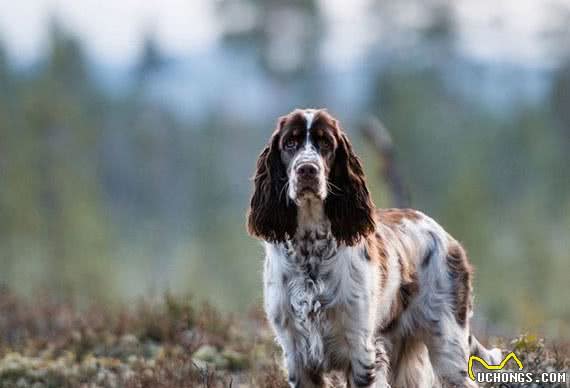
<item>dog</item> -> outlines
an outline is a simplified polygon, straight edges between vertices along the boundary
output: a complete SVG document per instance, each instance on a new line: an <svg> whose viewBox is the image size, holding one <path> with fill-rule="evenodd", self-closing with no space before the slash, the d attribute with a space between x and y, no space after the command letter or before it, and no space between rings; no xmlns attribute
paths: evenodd
<svg viewBox="0 0 570 388"><path fill-rule="evenodd" d="M463 247L433 220L419 211L408 209L377 209L371 199L362 165L340 123L324 109L298 109L278 119L277 127L258 159L247 223L249 234L264 241L265 259L263 280L265 312L282 349L290 387L326 387L329 372L341 372L350 387L471 387L477 385L467 377L468 354L476 354L494 364L501 360L499 349L486 350L470 332L469 321L472 314L472 268Z"/></svg>

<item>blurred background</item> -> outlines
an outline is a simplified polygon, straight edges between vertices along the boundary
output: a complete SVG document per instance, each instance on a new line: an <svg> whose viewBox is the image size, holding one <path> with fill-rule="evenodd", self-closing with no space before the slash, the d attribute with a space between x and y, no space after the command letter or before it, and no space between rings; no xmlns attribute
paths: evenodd
<svg viewBox="0 0 570 388"><path fill-rule="evenodd" d="M345 126L366 166L376 205L391 206L395 202L377 170L382 167L375 151L356 128L370 113L379 117L392 134L403 179L413 206L431 215L465 245L476 268L476 304L478 323L492 331L514 334L527 329L558 337L570 337L570 1L555 0L453 1L433 0L319 0L268 1L252 0L118 0L0 0L0 282L21 294L34 297L39 291L84 302L115 303L166 290L178 293L189 292L225 310L239 312L261 301L261 245L246 235L244 224L254 163L280 115L298 107L327 107Z"/></svg>

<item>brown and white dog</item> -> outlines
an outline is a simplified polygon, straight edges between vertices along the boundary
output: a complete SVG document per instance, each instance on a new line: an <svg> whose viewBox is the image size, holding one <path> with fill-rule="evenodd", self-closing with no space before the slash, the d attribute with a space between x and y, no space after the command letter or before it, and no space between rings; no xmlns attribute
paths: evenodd
<svg viewBox="0 0 570 388"><path fill-rule="evenodd" d="M264 302L266 313L282 348L291 387L318 387L326 385L326 372L343 371L350 387L461 387L475 385L466 375L469 353L480 355L491 363L500 362L501 356L499 349L486 350L469 331L469 321L472 314L472 269L462 246L429 217L416 210L377 209L372 202L360 161L337 120L324 110L297 110L279 119L277 127L258 159L248 223L249 233L265 241Z"/></svg>

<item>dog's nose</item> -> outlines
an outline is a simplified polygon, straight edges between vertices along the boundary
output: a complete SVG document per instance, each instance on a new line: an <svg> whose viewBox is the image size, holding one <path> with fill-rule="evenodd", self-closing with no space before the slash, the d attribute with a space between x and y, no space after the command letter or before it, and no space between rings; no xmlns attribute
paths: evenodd
<svg viewBox="0 0 570 388"><path fill-rule="evenodd" d="M313 179L317 177L318 171L318 167L311 163L306 163L297 167L297 173L300 179L307 180Z"/></svg>

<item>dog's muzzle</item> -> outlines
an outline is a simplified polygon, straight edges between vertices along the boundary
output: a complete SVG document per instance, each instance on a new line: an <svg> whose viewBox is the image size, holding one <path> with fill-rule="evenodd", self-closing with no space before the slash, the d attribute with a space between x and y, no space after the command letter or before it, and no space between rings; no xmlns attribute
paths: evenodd
<svg viewBox="0 0 570 388"><path fill-rule="evenodd" d="M296 192L297 196L307 193L307 192L319 195L321 194L321 187L320 177L321 173L319 165L315 163L311 162L302 162L295 166L296 184Z"/></svg>

